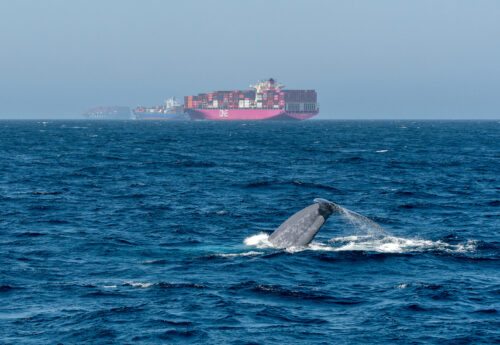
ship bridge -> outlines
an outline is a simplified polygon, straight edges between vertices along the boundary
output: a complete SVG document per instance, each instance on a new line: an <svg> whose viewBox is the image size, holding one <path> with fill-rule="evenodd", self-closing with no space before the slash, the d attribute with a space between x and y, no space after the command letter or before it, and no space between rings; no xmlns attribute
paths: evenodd
<svg viewBox="0 0 500 345"><path fill-rule="evenodd" d="M263 93L270 90L273 90L278 92L282 90L285 86L276 82L273 78L268 79L270 80L264 81L259 81L258 83L254 84L250 84L249 87L256 89L256 93Z"/></svg>

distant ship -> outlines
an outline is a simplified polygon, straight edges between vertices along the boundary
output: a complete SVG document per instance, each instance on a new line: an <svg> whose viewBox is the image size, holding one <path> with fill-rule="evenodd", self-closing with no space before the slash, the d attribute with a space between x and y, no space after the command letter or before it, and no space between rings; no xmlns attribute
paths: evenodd
<svg viewBox="0 0 500 345"><path fill-rule="evenodd" d="M177 102L175 97L171 97L165 101L165 105L161 105L153 107L146 107L140 106L134 109L133 112L137 120L189 120L188 116L184 112L184 107Z"/></svg>
<svg viewBox="0 0 500 345"><path fill-rule="evenodd" d="M102 106L86 110L83 114L87 119L98 120L127 120L131 119L131 115L130 108L125 106Z"/></svg>
<svg viewBox="0 0 500 345"><path fill-rule="evenodd" d="M225 91L215 91L211 93L198 94L197 96L186 96L184 99L184 109L193 120L207 119L205 120L302 120L310 118L318 114L319 110L317 99L317 94L315 90L283 90L284 86L277 83L272 79L249 86L255 90Z"/></svg>

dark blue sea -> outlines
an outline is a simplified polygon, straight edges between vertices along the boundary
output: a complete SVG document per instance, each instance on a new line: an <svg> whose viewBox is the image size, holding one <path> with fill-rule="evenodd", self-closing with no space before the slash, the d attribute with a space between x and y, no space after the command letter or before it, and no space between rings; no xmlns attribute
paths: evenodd
<svg viewBox="0 0 500 345"><path fill-rule="evenodd" d="M210 122L0 121L0 344L9 344L361 344L491 344L500 343L500 121L386 121ZM292 214L313 203L316 197L328 199L379 224L387 233L376 233L339 215L330 217L308 248L277 249L270 246L266 237Z"/></svg>

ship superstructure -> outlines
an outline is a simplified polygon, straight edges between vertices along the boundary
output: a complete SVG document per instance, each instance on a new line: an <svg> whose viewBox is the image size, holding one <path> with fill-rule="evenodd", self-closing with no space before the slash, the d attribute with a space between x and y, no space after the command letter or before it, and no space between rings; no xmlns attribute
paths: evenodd
<svg viewBox="0 0 500 345"><path fill-rule="evenodd" d="M146 107L140 106L134 109L133 112L136 119L141 120L183 120L188 119L187 115L184 112L184 107L177 101L175 97L173 97L166 100L165 104L151 107Z"/></svg>
<svg viewBox="0 0 500 345"><path fill-rule="evenodd" d="M317 94L315 90L285 90L284 85L278 84L273 78L250 85L253 90L219 91L215 91L211 93L203 93L196 96L186 96L184 99L184 110L190 115L191 119L228 120L303 120L319 114L319 109L317 101Z"/></svg>

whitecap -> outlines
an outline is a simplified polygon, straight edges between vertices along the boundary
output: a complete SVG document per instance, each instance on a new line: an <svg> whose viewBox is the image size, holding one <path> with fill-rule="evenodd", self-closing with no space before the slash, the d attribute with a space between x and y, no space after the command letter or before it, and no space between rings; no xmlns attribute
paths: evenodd
<svg viewBox="0 0 500 345"><path fill-rule="evenodd" d="M286 252L293 253L299 252L307 250L318 251L334 251L335 249L327 244L319 242L311 242L310 244L306 246L290 247L285 249Z"/></svg>
<svg viewBox="0 0 500 345"><path fill-rule="evenodd" d="M127 286L129 286L143 288L148 288L155 284L153 283L149 283L131 282L127 282L122 285Z"/></svg>
<svg viewBox="0 0 500 345"><path fill-rule="evenodd" d="M158 260L154 259L152 260L148 260L135 262L138 264L154 264L159 262L163 260Z"/></svg>
<svg viewBox="0 0 500 345"><path fill-rule="evenodd" d="M250 252L238 253L234 253L218 254L214 254L215 256L226 257L239 257L252 256L261 255L264 253L255 251L248 251Z"/></svg>

